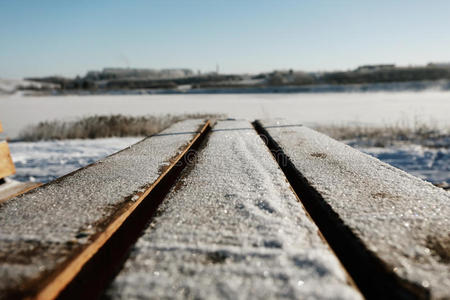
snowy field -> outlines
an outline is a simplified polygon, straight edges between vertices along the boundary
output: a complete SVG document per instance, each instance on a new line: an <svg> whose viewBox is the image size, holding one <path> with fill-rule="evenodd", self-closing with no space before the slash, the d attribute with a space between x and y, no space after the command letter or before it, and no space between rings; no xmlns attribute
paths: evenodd
<svg viewBox="0 0 450 300"><path fill-rule="evenodd" d="M52 96L38 97L14 95L10 96L0 96L0 119L9 137L14 138L28 125L47 120L72 120L85 116L98 114L151 115L194 113L204 113L225 114L229 117L242 118L252 120L258 118L286 118L309 125L322 124L339 124L358 123L380 125L399 123L412 124L417 120L439 126L450 126L450 92L436 91L425 91L423 92L402 92L344 93L308 93L286 94L221 94L179 95L128 95L106 96Z"/></svg>
<svg viewBox="0 0 450 300"><path fill-rule="evenodd" d="M211 113L224 114L229 117L242 118L252 120L258 118L287 118L310 126L324 124L361 124L385 126L390 124L413 125L417 120L421 123L444 128L450 128L450 92L435 91L423 92L328 93L278 94L251 94L225 95L221 94L183 95L143 95L99 96L62 96L26 97L18 95L0 96L0 119L9 137L14 138L28 125L47 120L73 120L85 116L98 114L155 115L193 113ZM110 139L58 141L54 142L10 142L11 152L17 168L16 180L46 182L106 156L136 142L140 138L114 138ZM349 140L349 144L386 162L433 183L446 185L450 185L450 155L448 147L427 147L411 144L381 148L364 146Z"/></svg>

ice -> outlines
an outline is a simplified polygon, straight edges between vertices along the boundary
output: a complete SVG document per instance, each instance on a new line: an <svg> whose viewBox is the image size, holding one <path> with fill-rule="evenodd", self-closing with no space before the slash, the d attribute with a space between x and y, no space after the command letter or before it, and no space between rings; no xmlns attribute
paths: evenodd
<svg viewBox="0 0 450 300"><path fill-rule="evenodd" d="M448 116L450 111L450 92L436 91L424 92L381 92L367 93L261 94L210 94L188 95L143 95L55 96L36 96L20 97L0 96L0 117L6 133L12 138L16 138L20 132L28 125L50 120L72 120L89 115L101 114L148 115L180 114L189 113L214 113L225 114L230 117L252 120L259 118L287 118L310 125L319 124L346 124L354 122L359 123L381 125L403 123L414 125L415 120L428 124L435 124L439 126L450 126L450 120Z"/></svg>

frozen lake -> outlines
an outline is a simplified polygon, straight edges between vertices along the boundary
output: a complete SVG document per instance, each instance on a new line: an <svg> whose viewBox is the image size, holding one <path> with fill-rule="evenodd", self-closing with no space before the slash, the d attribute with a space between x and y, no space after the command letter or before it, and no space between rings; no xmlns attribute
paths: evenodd
<svg viewBox="0 0 450 300"><path fill-rule="evenodd" d="M0 119L8 136L14 138L28 125L47 120L71 120L85 116L99 114L151 115L194 113L214 113L225 114L229 117L253 120L257 118L287 118L307 125L320 124L335 124L358 123L380 125L399 123L412 125L417 120L423 123L445 127L450 127L450 92L440 91L425 91L423 92L382 92L360 93L306 93L274 94L208 94L164 95L109 95L87 96L61 96L23 97L18 95L8 96L0 96Z"/></svg>

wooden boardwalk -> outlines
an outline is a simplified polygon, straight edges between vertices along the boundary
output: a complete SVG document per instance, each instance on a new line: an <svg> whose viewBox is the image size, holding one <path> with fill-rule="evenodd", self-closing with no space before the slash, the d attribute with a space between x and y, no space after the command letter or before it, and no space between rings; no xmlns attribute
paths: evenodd
<svg viewBox="0 0 450 300"><path fill-rule="evenodd" d="M113 299L172 298L232 299L267 298L301 299L305 298L336 299L442 299L450 297L450 247L450 196L447 192L298 124L271 120L255 121L223 120L213 124L205 120L192 120L179 123L120 152L13 199L0 204L0 298L32 298L36 299L98 297L105 295Z"/></svg>

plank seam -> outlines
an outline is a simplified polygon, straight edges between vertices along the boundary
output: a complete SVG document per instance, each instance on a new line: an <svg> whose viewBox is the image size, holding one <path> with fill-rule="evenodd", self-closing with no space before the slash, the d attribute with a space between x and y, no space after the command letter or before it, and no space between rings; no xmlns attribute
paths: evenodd
<svg viewBox="0 0 450 300"><path fill-rule="evenodd" d="M176 168L179 173L183 167L179 164L189 151L205 137L211 126L210 120L207 120L199 131L189 143L185 146L183 151L170 161L170 165L165 169L154 183L152 183L128 209L113 219L108 225L105 230L96 236L94 241L88 245L73 259L61 270L56 274L49 275L50 279L44 283L34 296L29 297L28 299L53 299L59 296L60 294L80 272L85 265L90 261L92 257L98 253L102 247L106 244L128 219L141 205L150 193L156 189Z"/></svg>
<svg viewBox="0 0 450 300"><path fill-rule="evenodd" d="M310 185L308 181L295 166L279 145L271 136L259 121L254 121L253 125L255 129L266 143L295 192L324 237L337 256L340 261L360 290L367 299L430 299L430 294L429 290L402 279L394 273L373 253L365 247L363 242L348 228L315 188Z"/></svg>

